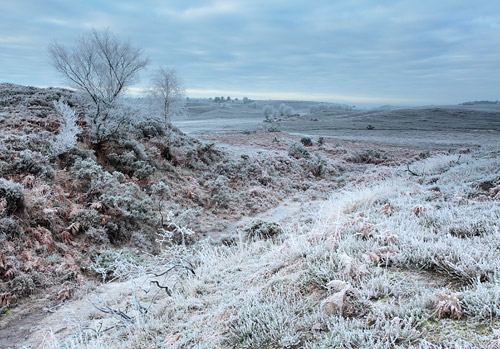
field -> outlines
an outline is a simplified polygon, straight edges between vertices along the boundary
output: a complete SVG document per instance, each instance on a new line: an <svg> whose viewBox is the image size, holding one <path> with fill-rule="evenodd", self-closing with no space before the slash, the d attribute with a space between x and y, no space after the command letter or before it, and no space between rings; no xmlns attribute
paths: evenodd
<svg viewBox="0 0 500 349"><path fill-rule="evenodd" d="M500 348L500 156L500 107L493 105L455 106L358 110L349 106L295 101L216 102L189 99L186 114L172 120L178 130L166 156L163 135L148 137L130 133L129 137L96 151L81 137L69 156L47 158L42 141L28 138L35 129L54 134L52 100L62 94L71 99L70 91L32 90L20 86L2 85L1 176L22 187L25 202L22 212L3 206L2 224L0 347L91 348L222 347L233 348ZM264 121L263 110L267 104L277 109L283 103L294 108L293 114ZM34 172L35 163L44 165Z"/></svg>

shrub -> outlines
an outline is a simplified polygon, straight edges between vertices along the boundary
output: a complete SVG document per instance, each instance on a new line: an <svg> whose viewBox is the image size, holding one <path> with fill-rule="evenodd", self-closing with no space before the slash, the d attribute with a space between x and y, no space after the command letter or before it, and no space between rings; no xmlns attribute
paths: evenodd
<svg viewBox="0 0 500 349"><path fill-rule="evenodd" d="M328 163L326 159L322 158L319 154L315 154L315 156L309 160L308 159L307 165L311 171L314 176L319 177L323 176L325 174Z"/></svg>
<svg viewBox="0 0 500 349"><path fill-rule="evenodd" d="M142 152L133 151L129 151L121 154L111 153L107 155L107 159L111 162L113 166L121 172L125 173L131 176L135 175L139 178L144 178L150 175L155 172L156 168L150 165L144 160L139 160L137 154L142 155Z"/></svg>
<svg viewBox="0 0 500 349"><path fill-rule="evenodd" d="M44 174L48 172L48 168L45 164L47 159L43 154L37 151L33 151L29 149L27 149L16 153L16 160L12 163L11 168L12 171L17 174L21 174L25 172L35 175L40 175Z"/></svg>
<svg viewBox="0 0 500 349"><path fill-rule="evenodd" d="M301 143L305 146L312 146L313 144L312 140L310 140L312 139L308 137L304 137L301 139Z"/></svg>
<svg viewBox="0 0 500 349"><path fill-rule="evenodd" d="M211 195L211 199L217 206L225 209L230 207L230 203L237 199L235 196L232 189L228 185L228 179L225 175L220 175L214 180L208 183L208 186L210 190Z"/></svg>
<svg viewBox="0 0 500 349"><path fill-rule="evenodd" d="M310 154L301 143L293 143L288 150L288 154L293 157L297 159L304 158L310 158Z"/></svg>
<svg viewBox="0 0 500 349"><path fill-rule="evenodd" d="M97 274L101 276L103 282L105 282L117 277L118 277L131 265L137 264L140 260L135 256L131 250L127 249L123 249L121 250L107 250L100 254L96 259L92 267Z"/></svg>
<svg viewBox="0 0 500 349"><path fill-rule="evenodd" d="M265 239L272 238L278 235L283 233L283 230L279 224L274 222L266 222L259 219L255 219L248 225L243 229L245 233L247 238L252 238Z"/></svg>
<svg viewBox="0 0 500 349"><path fill-rule="evenodd" d="M52 144L52 150L54 155L57 156L66 152L75 146L77 141L77 135L81 130L77 123L78 119L73 109L71 109L69 105L61 100L53 103L56 111L62 119L62 125L59 132L56 136L54 141Z"/></svg>
<svg viewBox="0 0 500 349"><path fill-rule="evenodd" d="M11 218L7 217L3 218L0 218L0 233L5 235L9 238L22 236L22 235L24 231L17 221Z"/></svg>
<svg viewBox="0 0 500 349"><path fill-rule="evenodd" d="M318 145L324 145L325 141L323 137L319 137L318 140Z"/></svg>
<svg viewBox="0 0 500 349"><path fill-rule="evenodd" d="M17 184L2 178L0 178L0 199L5 199L5 207L2 213L8 215L13 214L24 208L24 198L23 187L19 184Z"/></svg>
<svg viewBox="0 0 500 349"><path fill-rule="evenodd" d="M96 227L90 227L85 233L85 235L91 242L100 246L105 246L109 245L110 242L106 231L104 228L100 227L94 228Z"/></svg>
<svg viewBox="0 0 500 349"><path fill-rule="evenodd" d="M165 129L161 123L157 121L150 120L148 121L143 121L137 124L136 128L135 128L138 135L139 136L145 138L152 138L165 135Z"/></svg>
<svg viewBox="0 0 500 349"><path fill-rule="evenodd" d="M377 164L381 163L388 158L386 154L376 150L370 149L366 149L364 150L355 152L353 155L346 159L347 160L354 163Z"/></svg>

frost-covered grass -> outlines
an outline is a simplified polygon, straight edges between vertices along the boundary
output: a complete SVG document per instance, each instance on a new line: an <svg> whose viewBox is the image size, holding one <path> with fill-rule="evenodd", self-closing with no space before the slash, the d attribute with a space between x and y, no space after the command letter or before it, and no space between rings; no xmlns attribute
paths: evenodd
<svg viewBox="0 0 500 349"><path fill-rule="evenodd" d="M157 299L151 313L130 325L99 334L98 338L85 338L81 346L104 345L110 347L160 347L164 346L209 348L220 347L258 348L262 347L405 348L410 347L433 348L458 347L482 348L499 344L497 330L500 325L500 250L500 204L495 189L500 183L500 159L494 151L453 156L444 155L413 164L410 169L420 176L410 174L405 167L393 169L390 178L358 188L349 186L338 192L314 214L314 224L287 230L272 239L236 239L233 246L220 246L204 243L180 250L167 251L152 264L158 271L165 267L158 260L165 261L173 255L193 264L196 275L183 277L174 290L172 297L165 296ZM69 342L59 341L56 346L77 347L78 336ZM87 319L88 325L95 328L99 321Z"/></svg>

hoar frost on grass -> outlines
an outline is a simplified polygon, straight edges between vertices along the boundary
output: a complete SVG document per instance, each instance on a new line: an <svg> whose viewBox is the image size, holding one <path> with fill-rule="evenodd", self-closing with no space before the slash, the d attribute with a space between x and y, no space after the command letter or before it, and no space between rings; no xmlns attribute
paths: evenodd
<svg viewBox="0 0 500 349"><path fill-rule="evenodd" d="M500 292L498 276L500 271L499 232L500 205L491 192L480 185L487 180L498 186L500 179L490 174L500 172L500 159L493 154L473 153L459 157L440 156L412 166L415 171L425 169L425 175L415 176L402 168L394 169L390 178L359 189L348 187L337 193L316 214L316 223L304 229L285 230L278 239L236 239L233 246L218 246L203 244L183 248L181 255L194 266L195 276L186 277L178 282L171 298L163 298L148 319L128 327L101 334L97 341L124 346L147 346L153 343L178 347L241 347L245 348L268 347L402 348L413 347L431 348L460 347L480 348L497 345L500 308ZM459 234L453 233L463 228L467 232Z"/></svg>

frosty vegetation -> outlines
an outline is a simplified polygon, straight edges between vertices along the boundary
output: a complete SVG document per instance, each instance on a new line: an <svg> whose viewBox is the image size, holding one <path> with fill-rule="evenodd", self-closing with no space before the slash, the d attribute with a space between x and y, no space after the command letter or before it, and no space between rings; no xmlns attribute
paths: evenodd
<svg viewBox="0 0 500 349"><path fill-rule="evenodd" d="M61 100L54 102L54 108L61 118L61 127L59 132L56 136L54 141L52 144L53 152L55 156L61 155L76 146L77 142L77 135L81 132L81 128L77 124L78 119L75 112L68 104Z"/></svg>
<svg viewBox="0 0 500 349"><path fill-rule="evenodd" d="M500 219L500 162L498 147L423 151L376 147L324 138L295 136L264 130L230 135L263 147L257 151L237 152L189 137L172 125L171 115L182 111L185 100L183 82L174 70L161 69L153 82L153 100L124 98L123 93L149 61L140 49L108 32L93 32L79 39L71 50L56 43L49 48L54 65L76 90L0 85L0 317L11 324L19 319L10 310L34 297L47 296L54 306L40 325L53 320L58 330L34 329L38 347L61 348L159 347L238 348L492 348L499 347L500 287L499 223ZM234 222L262 213L289 198L289 205L300 198L316 205L283 223L253 218L243 227L235 228ZM300 117L290 105L264 106L262 112L267 121L290 121ZM193 106L221 112L227 111L222 102ZM238 108L259 108L263 105L245 99ZM335 108L320 106L312 112Z"/></svg>
<svg viewBox="0 0 500 349"><path fill-rule="evenodd" d="M242 235L229 246L216 246L205 243L190 248L168 249L147 264L151 274L181 259L193 267L193 274L178 278L171 298L157 300L148 315L136 315L135 321L122 330L97 335L84 331L77 337L89 346L103 346L125 342L129 346L143 346L152 341L167 343L176 347L265 347L404 348L411 347L434 348L456 347L475 348L494 347L499 344L495 329L500 314L499 259L497 251L500 211L498 192L500 163L496 152L484 151L464 156L441 155L412 164L412 170L426 175L414 176L402 166L392 170L388 177L359 187L348 186L333 196L316 215L312 223L281 232L279 227L254 222L246 229L257 232L250 241ZM97 322L89 319L88 326L97 326ZM147 271L134 267L140 276ZM58 345L76 343L74 339ZM278 229L279 233L262 233Z"/></svg>
<svg viewBox="0 0 500 349"><path fill-rule="evenodd" d="M157 108L159 108L163 123L165 128L170 128L172 116L182 113L185 102L185 90L182 79L178 74L175 69L161 67L155 74L153 77L153 87L150 92L153 98L153 100Z"/></svg>
<svg viewBox="0 0 500 349"><path fill-rule="evenodd" d="M275 109L273 106L269 105L264 106L263 111L263 115L265 118L264 122L272 122L276 121L281 117L290 117L294 115L295 113L293 107L289 106L284 103L281 103L279 107L280 108Z"/></svg>
<svg viewBox="0 0 500 349"><path fill-rule="evenodd" d="M108 30L101 32L94 30L92 32L79 38L74 47L70 49L56 42L49 47L50 54L53 65L63 76L70 85L80 91L92 108L86 113L93 136L98 143L105 141L116 135L130 119L130 114L121 108L118 102L120 97L127 88L138 79L138 73L149 64L149 60L143 57L142 50L136 47L129 42L122 41Z"/></svg>

